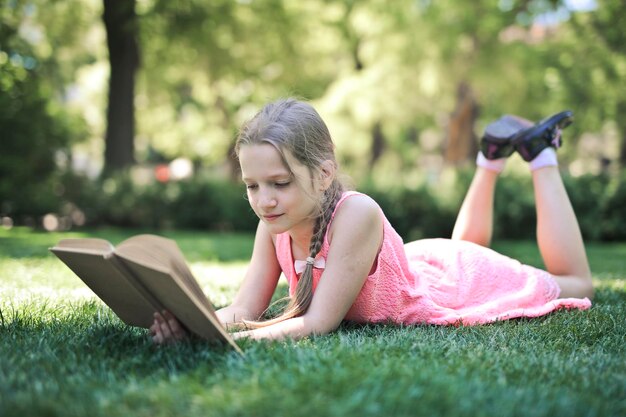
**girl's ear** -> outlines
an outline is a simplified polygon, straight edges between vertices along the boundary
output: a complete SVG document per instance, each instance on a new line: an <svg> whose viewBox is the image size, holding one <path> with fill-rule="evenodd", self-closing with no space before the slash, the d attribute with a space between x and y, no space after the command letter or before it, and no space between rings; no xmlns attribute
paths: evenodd
<svg viewBox="0 0 626 417"><path fill-rule="evenodd" d="M324 191L329 188L333 181L335 177L336 173L336 164L330 160L326 160L321 164L320 175L320 181L319 188L320 186L320 191Z"/></svg>

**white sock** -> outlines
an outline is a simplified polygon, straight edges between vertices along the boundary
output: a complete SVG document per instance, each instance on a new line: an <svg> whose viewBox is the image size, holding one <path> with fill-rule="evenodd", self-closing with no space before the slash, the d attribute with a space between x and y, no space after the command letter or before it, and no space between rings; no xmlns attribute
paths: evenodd
<svg viewBox="0 0 626 417"><path fill-rule="evenodd" d="M507 158L503 158L492 160L487 159L483 154L483 153L479 151L477 157L476 162L477 166L479 166L489 170L494 171L499 173L503 171Z"/></svg>
<svg viewBox="0 0 626 417"><path fill-rule="evenodd" d="M557 158L556 151L553 147L547 147L538 154L533 160L529 162L529 164L531 171L548 166L558 166L558 162Z"/></svg>

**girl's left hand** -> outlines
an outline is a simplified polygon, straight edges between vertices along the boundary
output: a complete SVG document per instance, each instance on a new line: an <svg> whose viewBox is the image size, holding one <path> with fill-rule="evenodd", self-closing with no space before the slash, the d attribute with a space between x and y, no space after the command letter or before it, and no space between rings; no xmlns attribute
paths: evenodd
<svg viewBox="0 0 626 417"><path fill-rule="evenodd" d="M154 312L154 321L150 329L153 342L157 344L167 344L188 338L187 331L182 326L178 320L168 311L164 310L162 314L158 312Z"/></svg>

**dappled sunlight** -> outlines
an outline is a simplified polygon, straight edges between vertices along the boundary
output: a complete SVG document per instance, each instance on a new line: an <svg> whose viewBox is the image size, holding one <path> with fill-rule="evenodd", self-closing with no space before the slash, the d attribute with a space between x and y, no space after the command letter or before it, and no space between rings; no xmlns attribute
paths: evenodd
<svg viewBox="0 0 626 417"><path fill-rule="evenodd" d="M0 220L0 223L3 229L8 230L9 230L13 227L14 223L13 219L12 218L7 216L3 216Z"/></svg>
<svg viewBox="0 0 626 417"><path fill-rule="evenodd" d="M235 262L226 264L213 262L193 262L190 266L194 276L207 296L215 306L224 306L231 303L243 279L247 269L247 262Z"/></svg>
<svg viewBox="0 0 626 417"><path fill-rule="evenodd" d="M88 286L68 268L56 259L51 257L43 258L36 258L27 257L18 259L6 258L0 258L2 268L0 272L0 293L2 300L16 306L36 300L49 300L55 303L62 303L83 300L98 299ZM190 264L191 270L204 292L215 306L223 306L231 303L247 269L247 262L238 262L194 262Z"/></svg>
<svg viewBox="0 0 626 417"><path fill-rule="evenodd" d="M535 0L521 6L512 1L485 3L395 2L383 5L376 2L230 2L224 7L211 3L181 3L145 1L135 4L136 41L140 58L132 83L134 95L126 98L134 123L112 120L107 93L111 71L107 29L101 18L108 3L72 1L43 6L43 2L10 3L1 17L8 29L0 47L1 91L0 107L9 115L2 131L10 133L0 164L8 167L2 180L0 216L15 224L59 231L84 223L161 227L204 227L210 222L185 218L179 224L163 215L161 203L179 203L178 187L151 187L176 182L235 180L238 166L231 151L238 128L267 102L279 97L294 96L311 101L327 123L336 144L337 158L357 188L363 184L387 188L390 184L414 188L426 183L439 189L450 186L444 171L474 166L477 143L486 125L503 114L517 114L536 121L565 107L574 110L576 121L568 131L558 160L574 176L604 173L619 176L625 124L619 120L626 67L619 28L621 4L615 1L570 0L558 3ZM116 171L118 165L104 162L120 151L131 166L132 189L120 189L119 180L97 182L105 164ZM466 86L476 106L470 114L459 117L459 87ZM131 129L119 142L102 139L111 131L121 126ZM84 215L81 221L64 211L63 204L73 202ZM241 225L219 219L210 227L228 231ZM268 31L267 16L272 16L273 27ZM43 168L35 174L29 164Z"/></svg>
<svg viewBox="0 0 626 417"><path fill-rule="evenodd" d="M0 306L3 310L9 306L13 308L20 308L21 306L35 304L52 304L61 306L71 302L81 301L96 300L104 305L94 293L87 287L83 285L83 288L67 289L61 289L51 286L39 286L32 288L12 288L0 287L3 297L7 296L3 301L7 306Z"/></svg>
<svg viewBox="0 0 626 417"><path fill-rule="evenodd" d="M617 274L603 273L601 274L594 274L594 278L593 282L596 289L602 288L603 289L607 289L614 292L618 292L622 294L622 296L626 296L626 278Z"/></svg>

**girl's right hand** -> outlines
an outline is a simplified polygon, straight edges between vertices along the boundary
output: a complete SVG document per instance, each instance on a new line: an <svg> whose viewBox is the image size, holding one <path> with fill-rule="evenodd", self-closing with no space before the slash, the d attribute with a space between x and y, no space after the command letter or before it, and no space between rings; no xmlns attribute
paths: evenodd
<svg viewBox="0 0 626 417"><path fill-rule="evenodd" d="M186 339L188 335L187 331L182 326L178 320L168 311L164 310L162 314L158 312L154 312L154 321L150 329L152 339L155 344L167 344Z"/></svg>

